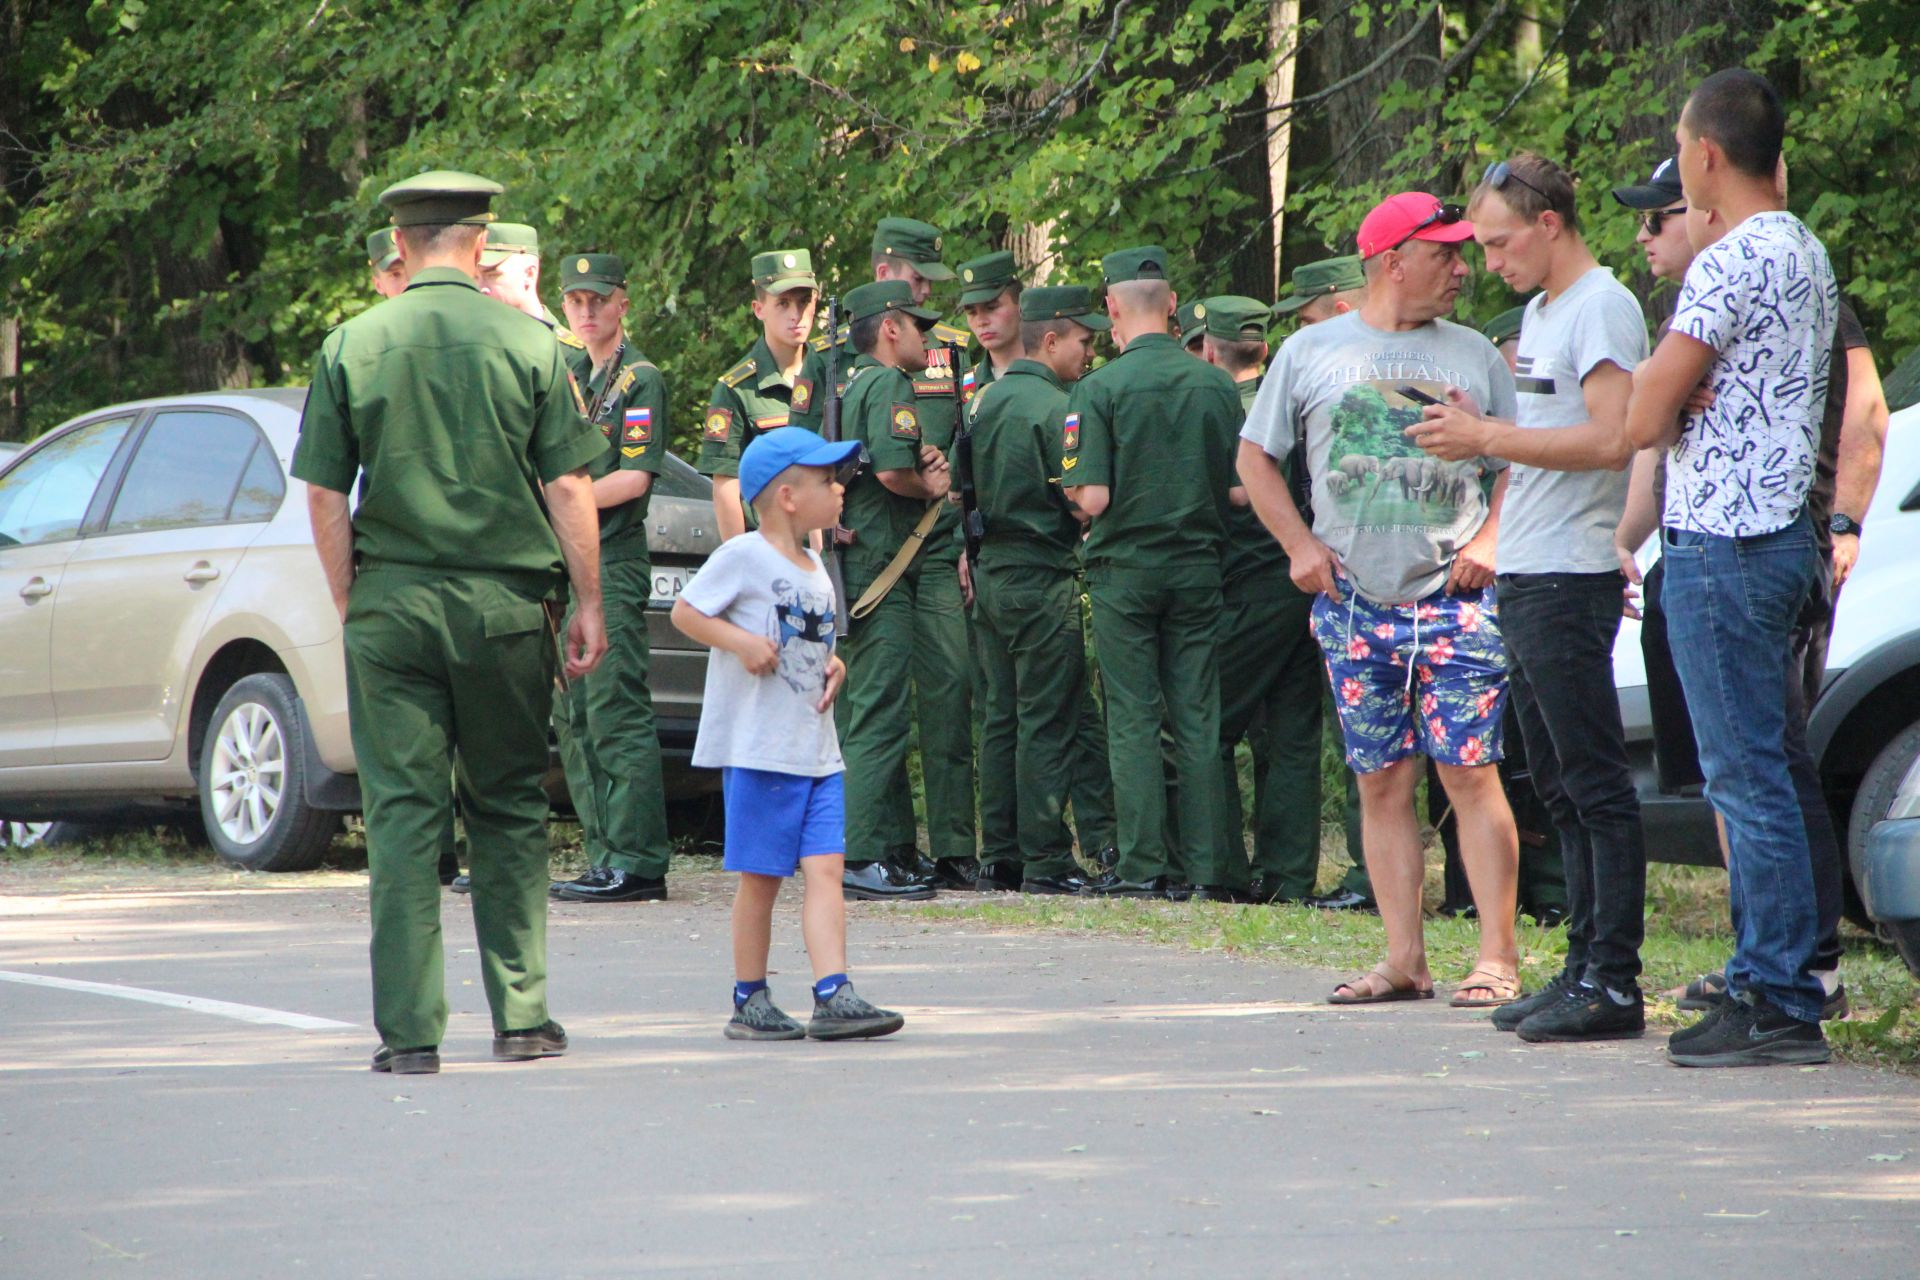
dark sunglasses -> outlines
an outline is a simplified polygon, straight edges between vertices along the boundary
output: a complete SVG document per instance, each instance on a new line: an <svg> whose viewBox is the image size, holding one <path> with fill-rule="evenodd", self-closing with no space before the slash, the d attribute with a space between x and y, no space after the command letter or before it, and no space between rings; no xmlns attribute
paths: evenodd
<svg viewBox="0 0 1920 1280"><path fill-rule="evenodd" d="M1396 250L1428 228L1435 225L1452 225L1461 222L1466 216L1465 207L1457 204L1441 203L1434 212L1414 227L1403 237L1387 248Z"/></svg>
<svg viewBox="0 0 1920 1280"><path fill-rule="evenodd" d="M1639 220L1649 237L1658 237L1667 218L1683 215L1689 210L1684 205L1669 209L1642 212Z"/></svg>
<svg viewBox="0 0 1920 1280"><path fill-rule="evenodd" d="M1497 190L1501 188L1510 180L1520 183L1536 194L1551 207L1554 202L1541 189L1518 174L1507 161L1502 160L1489 165L1483 174L1483 182L1491 188Z"/></svg>

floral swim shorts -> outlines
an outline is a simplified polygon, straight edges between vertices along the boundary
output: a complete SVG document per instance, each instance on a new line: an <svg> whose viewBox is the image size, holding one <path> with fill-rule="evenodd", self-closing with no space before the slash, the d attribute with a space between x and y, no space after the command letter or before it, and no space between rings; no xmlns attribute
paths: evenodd
<svg viewBox="0 0 1920 1280"><path fill-rule="evenodd" d="M1409 756L1421 753L1440 763L1467 766L1495 763L1502 757L1502 719L1508 688L1508 662L1499 628L1494 587L1458 596L1439 591L1415 603L1381 604L1362 598L1341 578L1341 603L1322 593L1313 604L1311 627L1326 659L1348 764L1358 773L1377 772Z"/></svg>

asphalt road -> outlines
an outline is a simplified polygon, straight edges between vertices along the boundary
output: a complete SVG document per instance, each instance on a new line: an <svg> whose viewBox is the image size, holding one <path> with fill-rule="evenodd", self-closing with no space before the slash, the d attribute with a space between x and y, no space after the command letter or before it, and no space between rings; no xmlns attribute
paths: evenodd
<svg viewBox="0 0 1920 1280"><path fill-rule="evenodd" d="M464 901L447 913L452 1018L440 1077L372 1075L363 883L359 877L122 876L145 885L81 893L0 863L0 972L148 989L352 1024L309 1029L0 978L0 1277L311 1277L1024 1276L1913 1276L1920 1251L1920 1080L1848 1067L1690 1072L1665 1065L1659 1037L1610 1046L1531 1048L1440 1002L1338 1011L1319 1003L1328 974L1104 939L983 933L888 906L855 909L852 971L863 993L910 1015L901 1035L871 1044L738 1046L720 1038L729 984L725 886L718 876L675 881L680 901L632 907L555 907L552 928L553 1009L574 1037L566 1059L495 1065ZM791 915L777 933L775 995L804 1015L807 971Z"/></svg>

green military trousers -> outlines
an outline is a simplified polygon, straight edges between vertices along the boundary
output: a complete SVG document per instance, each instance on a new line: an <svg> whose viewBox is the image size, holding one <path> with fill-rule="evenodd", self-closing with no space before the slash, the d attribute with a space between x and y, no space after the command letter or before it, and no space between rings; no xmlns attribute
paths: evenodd
<svg viewBox="0 0 1920 1280"><path fill-rule="evenodd" d="M848 669L847 686L839 701L841 744L846 767L847 862L854 865L905 855L917 848L907 756L910 738L917 720L930 850L935 858L974 859L976 838L969 660L963 599L953 561L918 559L867 617L851 621L840 651ZM844 566L848 596L856 600L885 566L852 562Z"/></svg>
<svg viewBox="0 0 1920 1280"><path fill-rule="evenodd" d="M980 743L980 803L983 863L1019 862L1029 878L1074 873L1073 840L1065 819L1070 788L1079 761L1081 716L1090 704L1078 588L1072 573L1044 567L988 564L975 575L975 623L986 684ZM1082 846L1090 853L1100 848L1083 838Z"/></svg>
<svg viewBox="0 0 1920 1280"><path fill-rule="evenodd" d="M662 764L649 685L650 654L647 613L652 584L651 564L644 556L602 561L602 583L608 650L601 664L588 677L573 682L558 711L567 728L559 735L570 796L581 820L587 855L592 864L650 877L666 876L671 849L666 816Z"/></svg>
<svg viewBox="0 0 1920 1280"><path fill-rule="evenodd" d="M1221 844L1220 699L1216 630L1222 602L1219 586L1155 585L1155 574L1109 570L1090 574L1093 631L1107 701L1110 766L1115 797L1119 878L1137 882L1160 876L1201 884L1231 883L1229 865L1245 859ZM1179 795L1176 830L1170 840L1166 833L1167 800L1160 742L1163 708Z"/></svg>
<svg viewBox="0 0 1920 1280"><path fill-rule="evenodd" d="M539 596L497 579L424 573L380 566L364 569L352 587L345 631L350 718L368 845L375 1025L384 1044L398 1049L440 1045L447 1018L437 865L441 840L457 787L468 836L473 909L485 989L496 1033L538 1027L546 1021L547 801L543 786L556 653Z"/></svg>
<svg viewBox="0 0 1920 1280"><path fill-rule="evenodd" d="M1253 872L1264 878L1267 888L1293 899L1313 893L1319 863L1321 710L1327 696L1324 660L1309 627L1313 597L1299 591L1282 573L1234 582L1224 592L1219 628L1219 660L1221 709L1222 843L1233 851L1245 849L1235 745L1244 737L1250 738L1253 760ZM1245 888L1248 876L1243 863L1238 875L1223 882L1229 888Z"/></svg>

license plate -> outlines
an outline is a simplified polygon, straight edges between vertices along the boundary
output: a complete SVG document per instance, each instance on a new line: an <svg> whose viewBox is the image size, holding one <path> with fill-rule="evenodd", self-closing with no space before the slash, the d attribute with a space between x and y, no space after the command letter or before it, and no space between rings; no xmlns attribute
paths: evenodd
<svg viewBox="0 0 1920 1280"><path fill-rule="evenodd" d="M693 575L693 569L685 567L671 566L653 568L650 605L672 607Z"/></svg>

